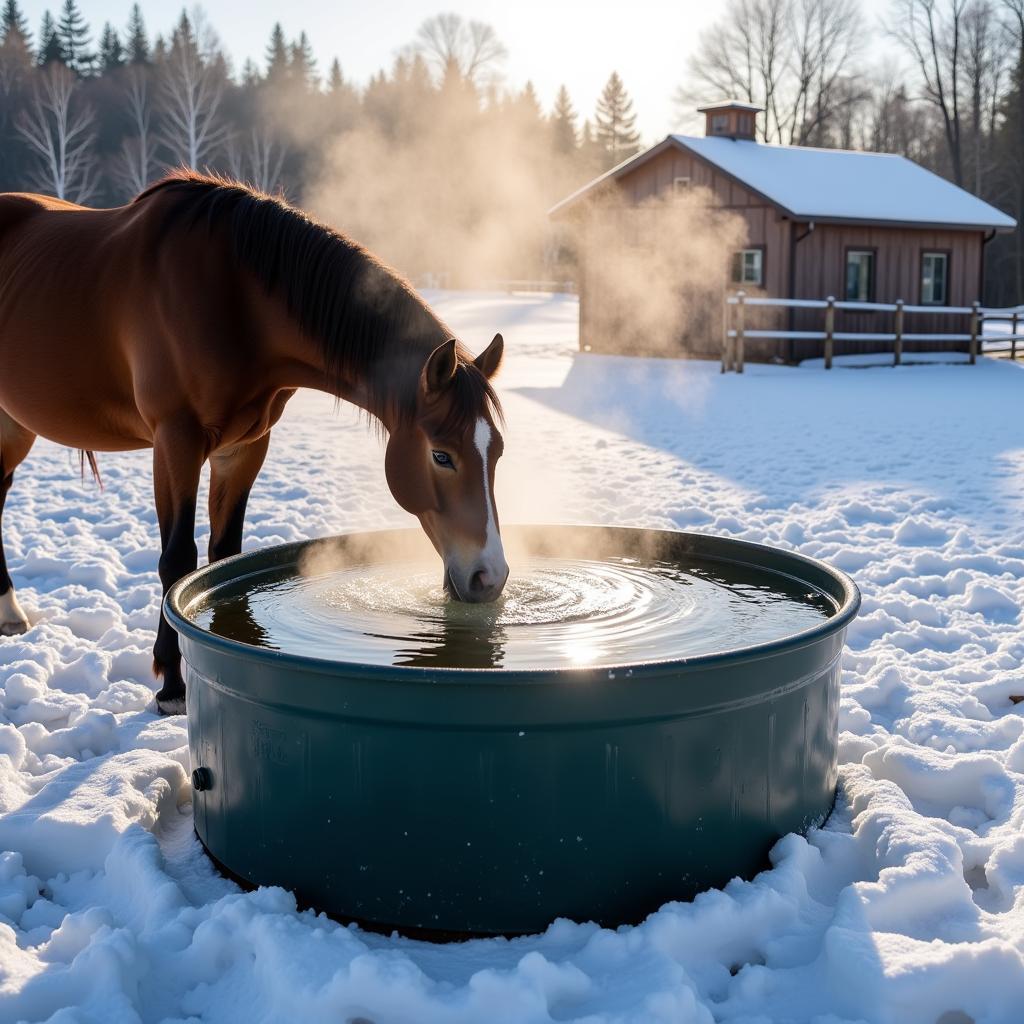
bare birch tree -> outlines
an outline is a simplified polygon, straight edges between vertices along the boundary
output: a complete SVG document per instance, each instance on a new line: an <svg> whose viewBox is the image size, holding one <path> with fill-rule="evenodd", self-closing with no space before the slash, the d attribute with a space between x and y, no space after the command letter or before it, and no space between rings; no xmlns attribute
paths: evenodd
<svg viewBox="0 0 1024 1024"><path fill-rule="evenodd" d="M764 107L766 113L760 121L760 135L765 141L793 143L822 142L842 106L853 101L859 91L852 87L852 70L863 28L859 0L729 0L721 19L702 35L696 52L689 65L689 85L676 93L677 105L693 105L695 99L738 98Z"/></svg>
<svg viewBox="0 0 1024 1024"><path fill-rule="evenodd" d="M730 0L722 18L702 35L695 55L690 62L689 73L696 89L680 91L676 97L679 104L689 103L699 93L705 94L705 98L734 98L765 106L766 115L761 121L761 134L765 141L779 141L776 95L785 62L783 32L785 0Z"/></svg>
<svg viewBox="0 0 1024 1024"><path fill-rule="evenodd" d="M466 21L455 13L445 13L429 18L419 28L413 48L438 70L442 77L455 71L463 79L478 84L485 73L493 73L507 55L507 50L498 38L492 26L479 21Z"/></svg>
<svg viewBox="0 0 1024 1024"><path fill-rule="evenodd" d="M970 173L969 184L976 193L981 193L989 167L988 145L996 126L1002 79L1005 73L1010 40L990 0L973 0L964 16L964 42L962 67L966 90L970 100L969 142L970 146Z"/></svg>
<svg viewBox="0 0 1024 1024"><path fill-rule="evenodd" d="M133 66L125 73L124 103L133 132L122 140L120 161L115 170L118 179L131 194L141 192L154 178L158 165L155 157L156 146L151 124L151 104L149 95L148 74L144 68Z"/></svg>
<svg viewBox="0 0 1024 1024"><path fill-rule="evenodd" d="M904 47L913 60L921 79L925 99L936 107L941 117L953 179L959 186L964 184L961 66L964 37L964 22L969 0L896 0L896 12L890 32Z"/></svg>
<svg viewBox="0 0 1024 1024"><path fill-rule="evenodd" d="M282 170L287 148L275 141L267 131L254 125L248 135L240 139L233 135L227 144L227 162L230 173L237 179L245 181L264 192L272 194L282 190Z"/></svg>
<svg viewBox="0 0 1024 1024"><path fill-rule="evenodd" d="M1024 0L1002 0L1002 6L1007 17L1011 32L1019 49L1019 54L1022 59L1021 66L1024 70Z"/></svg>
<svg viewBox="0 0 1024 1024"><path fill-rule="evenodd" d="M865 98L865 90L854 83L851 68L860 51L863 38L860 7L848 0L795 0L790 14L792 30L789 69L793 80L790 89L792 96L789 118L789 141L793 144L823 144L830 123L838 121L839 145L849 145L849 108Z"/></svg>
<svg viewBox="0 0 1024 1024"><path fill-rule="evenodd" d="M867 119L862 144L865 149L902 155L923 164L928 164L928 143L934 136L933 124L934 116L932 109L914 101L908 93L904 75L893 61L887 61L879 70L868 102Z"/></svg>
<svg viewBox="0 0 1024 1024"><path fill-rule="evenodd" d="M35 187L58 198L81 203L88 200L96 188L96 170L94 116L91 109L76 102L78 81L74 73L62 64L54 63L39 73L29 104L18 119L17 130L35 157L33 181Z"/></svg>
<svg viewBox="0 0 1024 1024"><path fill-rule="evenodd" d="M224 91L224 76L217 62L202 51L187 15L183 14L175 31L170 51L160 71L162 129L160 137L176 162L195 170L208 161L218 146L225 140L226 132L219 116L219 110Z"/></svg>

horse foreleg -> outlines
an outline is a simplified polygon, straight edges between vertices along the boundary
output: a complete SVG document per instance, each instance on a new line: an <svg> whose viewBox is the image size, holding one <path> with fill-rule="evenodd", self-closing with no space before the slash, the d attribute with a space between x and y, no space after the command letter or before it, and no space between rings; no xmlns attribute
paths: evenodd
<svg viewBox="0 0 1024 1024"><path fill-rule="evenodd" d="M266 456L270 439L269 431L256 441L214 454L209 458L211 466L209 500L210 536L208 554L210 563L241 552L244 519L249 494Z"/></svg>
<svg viewBox="0 0 1024 1024"><path fill-rule="evenodd" d="M197 567L197 551L194 535L197 491L202 464L205 459L205 435L197 427L158 429L154 443L154 486L161 541L159 572L164 597L174 583ZM156 697L157 706L162 714L179 714L185 711L185 692L177 634L167 622L161 611L154 651L154 671L164 682Z"/></svg>
<svg viewBox="0 0 1024 1024"><path fill-rule="evenodd" d="M8 571L2 539L2 518L5 501L13 481L14 470L26 457L34 442L36 435L24 429L0 411L0 635L7 636L17 635L26 632L30 624L16 596L14 586Z"/></svg>

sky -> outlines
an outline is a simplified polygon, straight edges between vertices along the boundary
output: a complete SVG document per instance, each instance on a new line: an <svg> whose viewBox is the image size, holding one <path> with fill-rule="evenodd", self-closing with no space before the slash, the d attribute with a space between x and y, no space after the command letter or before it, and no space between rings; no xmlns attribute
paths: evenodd
<svg viewBox="0 0 1024 1024"><path fill-rule="evenodd" d="M445 10L492 24L509 53L503 69L506 86L518 89L531 80L545 109L549 109L560 84L566 84L581 120L591 114L598 96L612 69L618 71L633 98L644 143L653 143L670 131L694 129L698 123L691 112L689 122L680 119L673 98L701 30L713 23L725 7L721 0L632 0L628 3L605 0L477 0L471 3L451 3L446 0L336 0L289 0L288 4L266 0L208 0L203 7L239 69L247 56L260 62L274 21L280 21L289 39L305 29L311 39L323 73L336 55L347 78L362 86L381 67L388 67L425 19ZM123 30L132 0L78 0L96 38L104 20ZM150 35L167 32L181 7L166 0L141 0ZM45 9L57 10L61 0L21 0L35 33ZM886 0L864 0L868 22L875 22Z"/></svg>

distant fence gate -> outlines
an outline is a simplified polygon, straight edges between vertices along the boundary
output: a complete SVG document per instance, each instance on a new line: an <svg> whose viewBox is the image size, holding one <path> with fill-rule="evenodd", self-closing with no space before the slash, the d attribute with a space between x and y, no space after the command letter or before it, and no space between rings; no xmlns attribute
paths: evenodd
<svg viewBox="0 0 1024 1024"><path fill-rule="evenodd" d="M908 305L902 299L892 303L865 302L837 300L831 296L824 300L751 297L740 291L726 298L722 352L722 373L732 370L743 373L745 344L748 339L770 339L821 343L825 369L832 369L836 342L852 341L891 344L893 365L901 365L904 342L968 343L968 362L974 364L984 341L999 347L985 350L1005 352L1010 359L1017 359L1017 341L1024 341L1024 306L1002 309L982 307L978 301L966 307ZM747 310L752 307L822 311L822 330L787 330L746 326ZM904 317L908 314L968 317L968 333L907 333L904 329ZM887 332L835 331L836 311L890 313L892 330ZM1008 332L985 336L985 323L1007 323Z"/></svg>

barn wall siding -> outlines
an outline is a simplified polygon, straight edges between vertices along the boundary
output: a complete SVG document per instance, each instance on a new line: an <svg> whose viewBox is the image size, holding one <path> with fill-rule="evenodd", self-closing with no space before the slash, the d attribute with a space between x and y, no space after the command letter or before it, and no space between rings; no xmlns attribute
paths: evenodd
<svg viewBox="0 0 1024 1024"><path fill-rule="evenodd" d="M908 306L921 303L921 258L924 251L942 251L949 254L948 305L968 306L978 297L982 236L980 232L902 229L873 226L817 225L815 231L799 244L794 298L844 298L846 253L850 249L872 249L875 253L875 302L894 302L902 298ZM967 316L907 314L904 326L905 333L968 333L970 324ZM856 313L839 311L836 316L836 331L892 332L894 315L886 312ZM890 343L858 342L836 342L836 351L848 353L886 351ZM822 329L822 313L815 311L800 311L795 318L796 329ZM794 354L797 359L820 354L820 343L797 342ZM905 351L934 350L935 342L906 342ZM950 350L967 351L967 343L950 343Z"/></svg>

